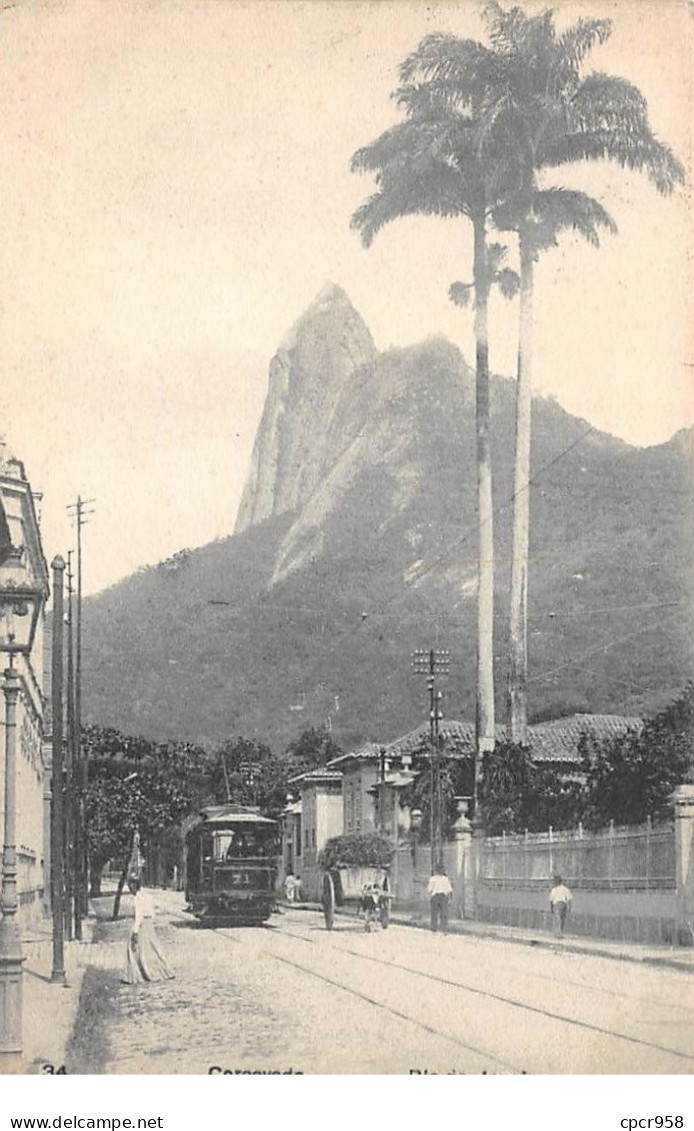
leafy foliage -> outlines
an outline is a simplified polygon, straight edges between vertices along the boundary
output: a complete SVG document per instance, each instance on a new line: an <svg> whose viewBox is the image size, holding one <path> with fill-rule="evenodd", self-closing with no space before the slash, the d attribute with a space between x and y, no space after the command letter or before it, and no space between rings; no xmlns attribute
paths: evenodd
<svg viewBox="0 0 694 1131"><path fill-rule="evenodd" d="M110 859L125 861L129 855L134 832L139 829L143 853L146 859L197 805L208 797L210 788L209 758L201 748L185 743L154 743L140 737L124 736L114 729L92 725L84 728L83 737L87 769L87 778L84 796L86 828L91 874L97 877Z"/></svg>
<svg viewBox="0 0 694 1131"><path fill-rule="evenodd" d="M339 756L342 752L340 746L335 743L330 733L323 728L309 727L288 744L285 756L290 776L306 772L323 767L326 763Z"/></svg>
<svg viewBox="0 0 694 1131"><path fill-rule="evenodd" d="M241 806L258 807L263 814L275 818L281 811L286 801L286 775L283 765L275 758L267 745L238 736L234 739L229 739L216 750L213 762L212 784L215 796L220 801L228 801Z"/></svg>
<svg viewBox="0 0 694 1131"><path fill-rule="evenodd" d="M694 686L690 683L678 699L661 712L646 722L641 733L630 731L623 737L601 745L588 736L581 742L587 781L587 802L585 820L590 827L598 828L612 821L618 824L636 824L644 822L649 816L656 820L667 816L670 810L669 799L676 786L692 775L694 743Z"/></svg>
<svg viewBox="0 0 694 1131"><path fill-rule="evenodd" d="M322 868L327 869L345 865L386 868L390 865L394 849L387 839L375 833L366 834L347 834L329 839L319 855L319 863Z"/></svg>
<svg viewBox="0 0 694 1131"><path fill-rule="evenodd" d="M473 770L469 761L450 757L443 746L439 766L439 795L441 799L441 829L444 839L448 836L459 814L456 798L472 796L473 786ZM413 782L402 790L401 804L411 810L419 809L422 815L421 827L418 836L423 843L429 843L431 832L432 790L431 771L427 745L414 753L415 764L419 766L419 772Z"/></svg>
<svg viewBox="0 0 694 1131"><path fill-rule="evenodd" d="M533 761L531 750L527 747L507 742L497 744L494 751L487 754L484 759L480 799L485 829L492 836L502 832L539 831L552 827L557 829L575 827L581 818L584 796L584 788L582 783L562 775L552 767L540 766Z"/></svg>
<svg viewBox="0 0 694 1131"><path fill-rule="evenodd" d="M494 751L485 757L480 797L485 827L490 834L576 827L580 821L592 829L613 823L620 825L641 824L649 817L656 820L670 816L672 792L693 772L694 730L694 687L690 684L669 707L645 722L642 731L631 730L622 736L600 742L588 731L578 740L583 773L562 774L556 768L534 764L530 747L498 742Z"/></svg>
<svg viewBox="0 0 694 1131"><path fill-rule="evenodd" d="M285 807L291 779L299 774L323 766L329 760L338 756L342 752L327 731L321 728L309 727L289 743L283 757L276 757L265 743L240 737L228 740L218 748L212 761L211 788L217 800L228 800L239 805L257 807L263 815L276 819Z"/></svg>

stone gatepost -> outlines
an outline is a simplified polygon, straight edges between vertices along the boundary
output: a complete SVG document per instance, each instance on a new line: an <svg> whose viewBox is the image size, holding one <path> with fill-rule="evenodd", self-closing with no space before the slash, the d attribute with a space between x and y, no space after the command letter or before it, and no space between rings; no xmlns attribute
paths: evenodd
<svg viewBox="0 0 694 1131"><path fill-rule="evenodd" d="M694 944L694 784L684 784L677 787L674 797L677 900L677 940L680 945L690 946Z"/></svg>
<svg viewBox="0 0 694 1131"><path fill-rule="evenodd" d="M455 849L455 873L457 880L455 895L458 913L461 918L473 918L475 907L475 874L472 832L472 825L468 817L470 798L457 798L458 810L459 814L450 832Z"/></svg>

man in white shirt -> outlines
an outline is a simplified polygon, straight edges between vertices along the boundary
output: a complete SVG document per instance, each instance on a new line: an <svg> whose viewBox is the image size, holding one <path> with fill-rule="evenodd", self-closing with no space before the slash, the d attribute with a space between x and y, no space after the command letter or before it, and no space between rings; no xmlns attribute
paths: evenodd
<svg viewBox="0 0 694 1131"><path fill-rule="evenodd" d="M572 894L569 888L563 884L562 876L558 874L554 876L554 885L551 890L549 899L552 915L556 917L558 930L558 934L563 935L566 920L570 907L572 899Z"/></svg>
<svg viewBox="0 0 694 1131"><path fill-rule="evenodd" d="M445 933L448 926L448 913L449 903L452 898L453 890L449 879L446 874L443 862L439 864L429 880L427 892L430 898L431 926L433 931L438 931L439 925Z"/></svg>

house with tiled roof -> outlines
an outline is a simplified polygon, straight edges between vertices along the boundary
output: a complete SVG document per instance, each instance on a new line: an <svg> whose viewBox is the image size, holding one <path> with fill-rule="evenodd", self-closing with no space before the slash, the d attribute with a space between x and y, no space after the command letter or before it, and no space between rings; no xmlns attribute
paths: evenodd
<svg viewBox="0 0 694 1131"><path fill-rule="evenodd" d="M331 761L327 768L342 775L343 829L344 833L368 833L384 827L395 829L398 819L396 795L411 779L417 762L428 755L430 724L424 723L383 746L370 742ZM533 724L528 728L533 760L545 765L553 765L566 772L579 770L581 761L580 740L584 734L592 735L599 741L624 735L630 729L639 730L644 723L639 718L619 715L575 714L562 718ZM467 720L442 720L439 727L445 757L473 761L475 754L475 724ZM496 741L503 741L507 735L506 727L496 726ZM379 782L384 782L393 788L378 789ZM400 815L402 823L407 824L406 816Z"/></svg>
<svg viewBox="0 0 694 1131"><path fill-rule="evenodd" d="M578 765L579 757L579 746L582 736L590 735L600 742L621 737L630 730L640 732L643 727L643 720L637 717L605 714L578 714L534 724L529 727L529 736L534 760L538 762L556 764L560 766Z"/></svg>
<svg viewBox="0 0 694 1131"><path fill-rule="evenodd" d="M630 728L639 731L643 725L643 720L636 717L617 715L577 713L567 717L531 724L528 728L528 737L534 761L544 764L555 764L559 767L580 766L579 744L583 735L591 735L599 741L623 736ZM447 757L473 759L475 752L475 727L473 721L443 720L439 729ZM385 746L387 756L392 759L425 751L429 740L429 723L423 724ZM507 736L506 727L496 726L496 741L504 741Z"/></svg>

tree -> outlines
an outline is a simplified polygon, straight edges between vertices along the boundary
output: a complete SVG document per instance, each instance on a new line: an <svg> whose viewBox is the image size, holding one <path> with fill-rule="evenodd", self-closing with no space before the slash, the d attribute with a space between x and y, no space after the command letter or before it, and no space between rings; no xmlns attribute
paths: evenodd
<svg viewBox="0 0 694 1131"><path fill-rule="evenodd" d="M450 836L452 828L459 815L457 798L470 797L474 786L474 768L467 758L455 757L443 746L438 768L439 780L439 794L441 811L439 815L441 836L443 840ZM410 810L417 809L422 813L420 840L425 843L430 843L432 824L432 782L429 743L427 742L412 754L416 764L422 768L412 782L403 788L400 800L403 807Z"/></svg>
<svg viewBox="0 0 694 1131"><path fill-rule="evenodd" d="M625 735L600 744L589 734L582 739L581 746L587 782L587 806L586 821L592 828L599 828L613 821L618 824L641 824L649 817L656 820L665 818L671 814L671 796L676 787L692 775L694 767L694 686L690 683L674 702L645 723L642 731L630 730Z"/></svg>
<svg viewBox="0 0 694 1131"><path fill-rule="evenodd" d="M494 746L493 599L493 524L489 378L488 299L498 260L490 259L487 244L487 223L491 208L503 198L507 163L505 152L485 147L486 113L501 76L497 55L478 42L441 35L429 35L400 67L401 84L394 96L407 117L353 156L352 169L374 173L378 190L354 214L351 225L360 231L364 245L369 246L377 232L387 223L412 214L467 218L473 229L473 282L475 305L476 373L476 436L479 531L476 728L478 769L484 751ZM458 303L470 288L454 283L450 296Z"/></svg>
<svg viewBox="0 0 694 1131"><path fill-rule="evenodd" d="M302 732L298 737L290 742L286 750L285 757L290 777L322 767L342 753L341 749L334 741L330 733L323 728L310 727Z"/></svg>
<svg viewBox="0 0 694 1131"><path fill-rule="evenodd" d="M262 743L240 737L229 739L219 748L214 759L214 769L212 777L213 794L215 803L231 802L236 805L258 808L263 815L276 819L285 807L287 794L288 767L285 761L275 757L269 747Z"/></svg>
<svg viewBox="0 0 694 1131"><path fill-rule="evenodd" d="M534 761L531 750L527 745L506 741L497 744L494 752L487 755L484 759L481 798L485 829L490 835L528 831L542 831L549 828L560 829L575 827L583 817L585 805L585 785L580 781L562 774L554 767L540 765Z"/></svg>
<svg viewBox="0 0 694 1131"><path fill-rule="evenodd" d="M527 591L532 373L533 271L539 252L556 245L558 232L571 227L597 248L600 227L616 233L616 225L599 203L584 194L560 188L538 191L537 176L541 171L582 160L612 160L624 168L645 172L662 196L671 193L675 185L684 181L684 169L669 149L655 138L649 125L646 101L636 87L623 79L598 73L581 76L582 65L593 47L606 41L612 31L609 19L582 19L558 35L552 11L528 18L518 6L505 11L495 0L487 6L493 46L504 75L488 109L489 132L497 137L490 145L506 147L517 185L494 215L499 228L518 232L521 282L518 360L512 568L510 613L509 728L512 741L527 740Z"/></svg>
<svg viewBox="0 0 694 1131"><path fill-rule="evenodd" d="M87 782L85 792L85 814L92 894L99 894L101 873L108 860L119 860L121 872L114 908L114 918L117 917L134 835L138 830L144 856L152 866L157 853L173 830L179 829L183 819L209 796L211 782L209 758L202 749L186 743L153 743L140 737L124 736L112 728L89 726L84 729L84 747L87 760Z"/></svg>

